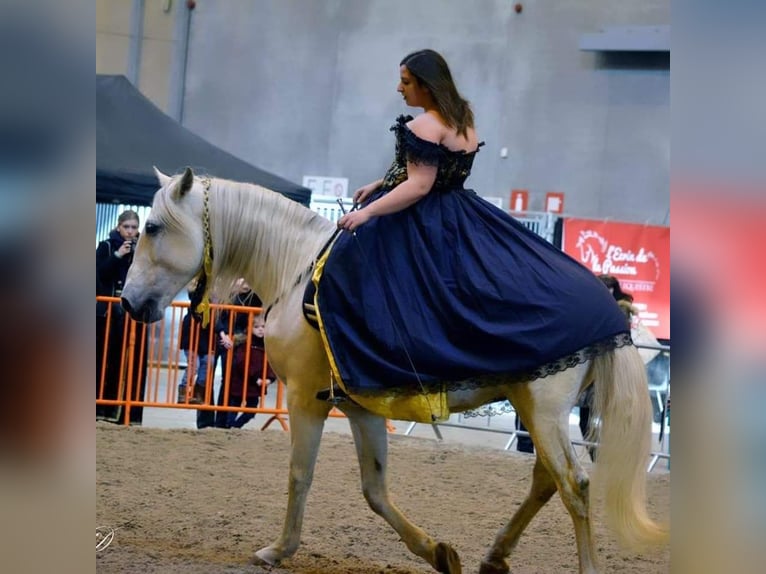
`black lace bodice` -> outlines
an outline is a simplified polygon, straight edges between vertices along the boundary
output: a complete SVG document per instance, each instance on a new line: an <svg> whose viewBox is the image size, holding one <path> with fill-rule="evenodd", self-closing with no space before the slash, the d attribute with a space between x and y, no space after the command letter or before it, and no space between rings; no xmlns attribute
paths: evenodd
<svg viewBox="0 0 766 574"><path fill-rule="evenodd" d="M441 144L437 144L420 138L409 129L406 124L414 118L402 115L397 118L396 122L391 128L396 137L396 150L394 159L383 180L382 189L390 190L407 179L407 161L417 164L438 166L437 176L433 188L439 190L462 189L464 181L470 174L474 158L478 150L472 152L458 151L451 150Z"/></svg>

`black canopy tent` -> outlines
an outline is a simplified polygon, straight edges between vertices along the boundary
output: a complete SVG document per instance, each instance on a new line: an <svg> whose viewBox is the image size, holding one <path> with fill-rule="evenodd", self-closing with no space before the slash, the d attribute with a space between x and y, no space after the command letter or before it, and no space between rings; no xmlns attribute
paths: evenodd
<svg viewBox="0 0 766 574"><path fill-rule="evenodd" d="M187 129L164 113L142 94L123 75L97 75L97 150L96 197L97 203L119 203L133 205L150 205L159 185L152 166L168 174L174 174L189 166L203 174L244 182L254 183L275 191L308 207L310 202L311 190L253 166L210 143Z"/></svg>

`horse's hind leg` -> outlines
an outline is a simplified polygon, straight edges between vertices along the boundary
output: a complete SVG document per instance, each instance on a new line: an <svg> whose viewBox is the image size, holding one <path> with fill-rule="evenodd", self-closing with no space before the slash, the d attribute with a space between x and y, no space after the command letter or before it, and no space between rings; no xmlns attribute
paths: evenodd
<svg viewBox="0 0 766 574"><path fill-rule="evenodd" d="M295 553L299 545L306 500L313 478L314 469L325 420L331 408L329 404L315 399L312 393L301 393L298 384L292 384L288 389L288 408L290 415L290 427L291 447L288 490L288 503L282 535L270 545L255 552L255 562L260 561L269 565L274 565Z"/></svg>
<svg viewBox="0 0 766 574"><path fill-rule="evenodd" d="M529 493L519 508L505 527L498 532L494 543L481 563L479 574L507 574L510 570L505 558L509 556L517 544L522 533L536 514L548 501L557 490L556 484L548 471L538 457L533 472L533 482Z"/></svg>
<svg viewBox="0 0 766 574"><path fill-rule="evenodd" d="M385 419L353 405L343 405L342 409L348 418L354 439L360 466L363 493L371 509L385 519L400 536L410 551L424 559L438 571L447 574L461 574L460 560L456 552L447 543L437 543L420 528L410 522L394 504L390 501L386 481L388 436Z"/></svg>
<svg viewBox="0 0 766 574"><path fill-rule="evenodd" d="M573 521L578 552L580 574L596 574L595 556L590 519L589 478L580 465L573 448L568 440L568 434L559 429L559 437L554 437L552 432L532 433L533 441L538 452L538 457L549 471L557 486L559 494Z"/></svg>
<svg viewBox="0 0 766 574"><path fill-rule="evenodd" d="M573 521L577 543L580 574L597 574L591 528L589 501L589 480L576 455L569 438L568 416L581 382L580 376L585 376L586 366L554 375L544 381L540 380L513 386L509 397L531 435L537 454L536 470L541 464L548 472L549 478L555 485ZM542 493L550 499L550 486L545 487L544 476L541 472L535 474L535 480L540 482L537 489L542 488ZM496 553L487 555L501 556L499 548ZM524 527L519 523L519 534ZM512 523L507 530L512 530Z"/></svg>

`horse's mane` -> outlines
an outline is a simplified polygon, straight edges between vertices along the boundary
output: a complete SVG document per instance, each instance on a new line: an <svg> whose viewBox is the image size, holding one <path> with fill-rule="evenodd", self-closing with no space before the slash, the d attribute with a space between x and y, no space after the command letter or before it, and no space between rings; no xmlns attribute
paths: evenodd
<svg viewBox="0 0 766 574"><path fill-rule="evenodd" d="M212 274L215 279L214 290L222 300L228 300L238 278L245 277L266 306L290 289L300 273L307 269L331 235L334 227L330 221L292 200L260 186L216 178L210 182L210 225L214 249Z"/></svg>

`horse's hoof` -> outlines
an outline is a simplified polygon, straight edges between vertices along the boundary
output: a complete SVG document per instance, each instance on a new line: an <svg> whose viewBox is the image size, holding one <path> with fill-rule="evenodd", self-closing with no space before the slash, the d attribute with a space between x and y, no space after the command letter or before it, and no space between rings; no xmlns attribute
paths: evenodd
<svg viewBox="0 0 766 574"><path fill-rule="evenodd" d="M483 560L480 565L479 574L510 574L510 569L507 563L503 560L498 561L494 562L490 562Z"/></svg>
<svg viewBox="0 0 766 574"><path fill-rule="evenodd" d="M457 553L452 547L445 543L439 542L435 548L435 567L437 571L443 574L462 574L462 569L459 557Z"/></svg>
<svg viewBox="0 0 766 574"><path fill-rule="evenodd" d="M276 551L270 547L266 547L255 552L252 562L255 565L277 566L279 564L280 560L279 556Z"/></svg>

